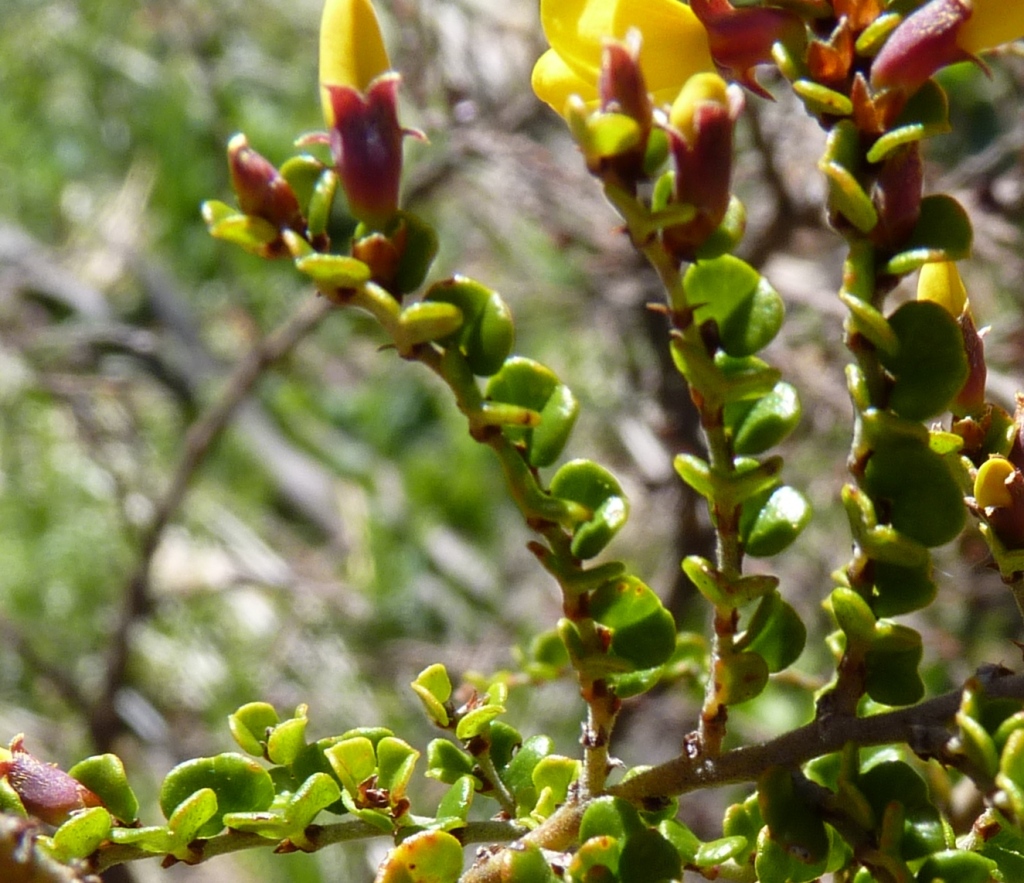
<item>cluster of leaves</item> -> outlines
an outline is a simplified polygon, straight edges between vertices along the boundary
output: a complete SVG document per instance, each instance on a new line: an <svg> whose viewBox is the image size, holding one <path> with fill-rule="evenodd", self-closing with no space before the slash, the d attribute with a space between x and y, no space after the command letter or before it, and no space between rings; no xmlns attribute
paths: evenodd
<svg viewBox="0 0 1024 883"><path fill-rule="evenodd" d="M333 305L369 313L398 357L428 368L448 387L473 439L498 456L510 495L536 539L528 547L561 589L563 617L533 647L526 671L538 680L571 671L587 708L581 760L558 755L546 734L526 738L506 721L508 684L498 677L457 707L445 667L429 666L412 684L432 723L452 734L427 746L427 776L448 785L435 811L415 814L409 788L420 752L389 729L372 726L307 743L305 705L286 721L266 702L249 703L229 718L231 731L243 751L187 761L170 771L159 792L166 825L140 826L137 800L117 756L91 757L64 773L33 758L17 739L0 760L2 809L54 825L52 834L30 836L35 853L100 869L148 854L191 863L231 850L271 844L279 851L311 851L340 840L387 835L397 844L377 870L380 883L454 880L461 875L465 843L518 841L481 859L466 880L678 880L685 870L764 883L804 883L829 872L859 883L1010 880L1024 863L1024 726L1020 680L996 668L952 694L901 712L878 706L911 706L923 698L921 635L891 618L925 608L937 597L930 550L958 536L970 512L980 518L1004 579L1020 590L1024 472L1023 420L984 400L984 350L954 266L972 251L972 226L958 202L944 195L922 196L920 141L949 128L946 95L930 75L964 53L955 43L971 4L813 0L770 8L707 2L666 6L667 29L705 47L706 63L758 92L750 67L771 60L828 136L819 168L828 182L828 219L849 247L840 299L846 308L847 384L856 415L844 503L853 534L853 553L826 602L838 629L828 640L836 659L835 678L818 693L814 721L761 746L725 750L730 708L754 700L803 650L807 629L774 576L746 570L745 558L771 558L789 547L812 517L804 495L781 481L782 458L770 452L798 426L801 410L795 387L761 356L783 325L783 299L759 271L735 255L745 227L745 208L730 192L733 128L743 103L740 90L709 70L690 71L668 113L652 104L636 37L604 45L588 68L593 30L546 13L554 56L544 56L543 82L566 68L573 87L593 73L598 97L572 95L564 113L585 161L664 287L670 352L698 413L707 453L676 456L679 477L706 502L717 545L714 557L690 555L681 566L713 611L713 639L682 633L654 590L617 560L593 563L626 523L629 507L621 483L591 459L562 460L580 409L572 390L545 364L516 354L512 312L498 292L464 275L428 282L439 244L435 230L397 204L401 138L392 74L367 2L329 3L324 23L342 24L352 82L322 81L329 135L302 139L330 147L330 160L305 152L276 168L236 135L227 151L238 207L211 200L203 206L210 233L264 259L285 258ZM679 757L655 768L635 768L609 787L610 741L623 701L674 677L682 669L704 673L704 705ZM936 759L975 784L987 802L964 841L936 805L914 757ZM721 837L704 843L677 818L676 797L695 788L739 781L756 783L756 791L726 811ZM356 221L341 250L332 250L330 218L341 190ZM891 309L885 301L902 277L921 270L918 300ZM473 822L469 816L477 794L497 801L496 822ZM616 32L632 6L605 9ZM336 73L329 33L321 68ZM349 815L347 822L323 826L321 812ZM923 426L949 412L949 425Z"/></svg>

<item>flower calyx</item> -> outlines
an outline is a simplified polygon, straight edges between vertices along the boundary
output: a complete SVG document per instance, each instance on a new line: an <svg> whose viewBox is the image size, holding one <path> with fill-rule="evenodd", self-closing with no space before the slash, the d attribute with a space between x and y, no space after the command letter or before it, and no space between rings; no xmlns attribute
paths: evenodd
<svg viewBox="0 0 1024 883"><path fill-rule="evenodd" d="M721 224L730 205L730 189L733 160L733 134L736 121L744 106L743 93L737 85L728 85L718 74L703 73L690 77L673 104L665 128L675 169L674 190L671 201L680 205L692 206L695 212L692 220L666 228L663 232L663 241L667 250L680 260L692 261L698 249Z"/></svg>
<svg viewBox="0 0 1024 883"><path fill-rule="evenodd" d="M722 77L738 82L756 94L770 99L771 95L756 81L754 67L772 60L772 46L779 41L791 43L804 41L805 29L802 20L792 12L775 8L737 8L728 0L690 0L690 7L707 31L711 55Z"/></svg>

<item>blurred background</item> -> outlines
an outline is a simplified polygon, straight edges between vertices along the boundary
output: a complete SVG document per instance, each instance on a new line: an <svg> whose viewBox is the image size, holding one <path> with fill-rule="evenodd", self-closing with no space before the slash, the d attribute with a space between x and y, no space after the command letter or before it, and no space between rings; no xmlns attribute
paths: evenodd
<svg viewBox="0 0 1024 883"><path fill-rule="evenodd" d="M383 338L363 316L338 312L312 323L283 360L265 370L201 463L190 427L223 395L236 368L265 336L295 320L314 295L286 262L268 263L208 237L198 207L207 198L231 199L223 146L237 130L276 164L293 154L296 135L320 128L315 59L321 0L77 0L4 0L0 13L0 742L24 732L30 751L63 765L106 750L122 755L151 824L160 818L153 799L163 773L184 758L234 749L225 716L246 701L269 700L284 717L308 702L312 739L382 722L423 751L432 736L407 685L422 667L441 660L456 675L517 669L517 653L560 615L556 589L525 549L530 534L504 496L498 464L471 441L452 402L432 376L378 348ZM707 613L678 570L681 557L710 548L706 515L673 474L672 455L700 447L685 389L667 359L664 321L643 306L660 298L655 280L631 251L558 120L528 89L529 71L543 47L533 0L395 0L379 3L393 62L403 73L403 123L426 131L429 144L408 143L405 203L442 232L435 278L461 271L500 291L516 314L518 352L549 364L577 393L583 413L566 455L592 457L618 474L634 506L630 523L611 548L667 601L683 628L704 629ZM786 300L790 319L768 353L803 397L804 423L786 444L786 479L811 498L818 516L794 547L777 561L751 563L781 574L783 593L807 617L813 635L797 667L732 718L742 738L769 737L809 718L811 687L829 678L821 604L850 548L837 496L844 479L851 414L842 373L841 244L823 227L817 158L824 139L780 84L764 77L777 102L750 97L741 127L735 187L751 218L741 254L765 272ZM1024 347L1024 116L1024 58L1010 53L991 62L991 76L967 65L946 72L956 132L928 143L928 189L953 192L975 221L975 257L963 269L978 322L994 326L987 340L993 399L1012 409ZM984 661L1015 663L1021 622L971 529L938 555L940 602L908 620L925 634L925 680L938 693ZM319 856L227 856L195 869L161 871L156 862L138 863L112 880L367 881L385 846L331 848ZM631 703L614 750L628 764L668 759L694 724L700 687L681 683ZM570 683L512 690L510 721L527 735L547 731L563 753L576 756L582 705ZM714 837L721 807L684 800L681 816L703 836ZM181 506L169 493L176 475L190 477ZM350 225L339 204L334 229Z"/></svg>

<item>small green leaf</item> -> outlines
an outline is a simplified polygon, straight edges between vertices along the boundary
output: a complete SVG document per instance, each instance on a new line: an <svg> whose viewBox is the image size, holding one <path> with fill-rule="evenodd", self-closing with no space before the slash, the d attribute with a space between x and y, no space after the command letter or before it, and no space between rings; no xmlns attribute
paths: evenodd
<svg viewBox="0 0 1024 883"><path fill-rule="evenodd" d="M403 841L390 852L378 869L375 883L454 883L461 874L463 865L463 851L458 839L445 831L429 830L415 833Z"/></svg>
<svg viewBox="0 0 1024 883"><path fill-rule="evenodd" d="M876 636L865 657L866 671L865 687L868 694L874 701L887 705L902 706L919 701L924 694L924 686L918 671L923 651L920 635L911 628L882 620L876 627Z"/></svg>
<svg viewBox="0 0 1024 883"><path fill-rule="evenodd" d="M376 747L378 774L378 787L385 789L389 792L392 804L404 797L420 753L402 740L392 736L388 736L381 739Z"/></svg>
<svg viewBox="0 0 1024 883"><path fill-rule="evenodd" d="M68 774L98 796L103 804L118 821L126 825L136 822L139 806L137 798L128 782L126 773L121 759L112 753L87 758L69 769Z"/></svg>
<svg viewBox="0 0 1024 883"><path fill-rule="evenodd" d="M806 802L798 792L792 771L781 767L769 767L758 780L758 798L761 812L770 832L770 837L790 855L806 865L811 865L824 860L829 852L829 842L824 823L817 809Z"/></svg>
<svg viewBox="0 0 1024 883"><path fill-rule="evenodd" d="M765 659L757 653L749 652L741 652L716 660L714 674L720 700L727 705L737 705L755 698L763 691L768 682L769 672Z"/></svg>
<svg viewBox="0 0 1024 883"><path fill-rule="evenodd" d="M259 757L264 756L266 741L270 730L279 723L279 718L273 706L264 702L253 702L242 706L228 718L229 729L236 742L249 754Z"/></svg>
<svg viewBox="0 0 1024 883"><path fill-rule="evenodd" d="M915 879L917 883L934 883L938 881L945 883L990 883L997 867L996 862L975 852L969 852L962 850L946 850L929 856L919 870Z"/></svg>
<svg viewBox="0 0 1024 883"><path fill-rule="evenodd" d="M931 604L937 594L937 587L931 576L930 562L918 567L908 567L883 561L875 560L873 567L874 590L871 606L878 617L890 617L909 613L926 607ZM870 550L866 550L871 557L875 557Z"/></svg>
<svg viewBox="0 0 1024 883"><path fill-rule="evenodd" d="M927 546L938 546L954 538L963 528L966 517L963 495L958 483L945 459L928 448L927 444L905 439L896 439L878 446L867 463L864 479L865 488L876 503L882 502L889 513L892 526L907 536Z"/></svg>
<svg viewBox="0 0 1024 883"><path fill-rule="evenodd" d="M849 97L841 93L828 88L811 80L799 79L792 84L793 91L801 98L805 105L811 113L832 116L849 116L853 111L853 104Z"/></svg>
<svg viewBox="0 0 1024 883"><path fill-rule="evenodd" d="M703 846L700 839L685 825L674 817L660 822L657 829L665 839L669 841L676 850L684 864L694 864L696 857ZM737 838L744 842L742 838Z"/></svg>
<svg viewBox="0 0 1024 883"><path fill-rule="evenodd" d="M440 726L446 728L449 724L450 719L446 706L452 692L452 686L444 664L434 664L420 672L411 685L412 689L420 699L426 710L428 717Z"/></svg>
<svg viewBox="0 0 1024 883"><path fill-rule="evenodd" d="M427 767L426 776L449 784L453 784L463 777L472 773L474 766L474 762L472 758L447 739L434 739L427 746Z"/></svg>
<svg viewBox="0 0 1024 883"><path fill-rule="evenodd" d="M536 412L541 416L539 426L528 428L509 426L502 429L505 435L514 441L522 441L526 446L529 463L534 466L547 466L554 462L560 454L575 423L578 411L578 404L570 389L560 382L554 373L541 364L522 357L512 357L507 360L488 382L485 394L490 401L513 405Z"/></svg>
<svg viewBox="0 0 1024 883"><path fill-rule="evenodd" d="M796 611L774 591L762 599L741 639L736 643L736 649L752 651L764 658L770 673L779 672L795 662L803 650L806 639L806 628Z"/></svg>
<svg viewBox="0 0 1024 883"><path fill-rule="evenodd" d="M934 194L922 198L919 219L905 245L905 250L892 258L882 268L883 274L904 275L920 268L923 264L936 261L955 261L969 257L972 249L973 234L969 218L961 205L953 198L944 194Z"/></svg>
<svg viewBox="0 0 1024 883"><path fill-rule="evenodd" d="M768 395L754 401L744 401L727 406L724 415L726 426L732 431L734 447L736 454L751 455L761 453L776 445L791 433L800 420L801 408L795 388L784 382L779 382Z"/></svg>
<svg viewBox="0 0 1024 883"><path fill-rule="evenodd" d="M631 117L624 114L611 112L601 112L591 115L587 121L585 141L579 145L585 156L592 160L616 156L638 145L641 135L639 123Z"/></svg>
<svg viewBox="0 0 1024 883"><path fill-rule="evenodd" d="M769 557L779 553L792 544L811 519L810 504L800 492L789 486L781 486L769 492L750 499L744 503L740 524L740 531L746 553L754 557Z"/></svg>
<svg viewBox="0 0 1024 883"><path fill-rule="evenodd" d="M332 254L313 253L295 260L295 266L302 273L310 277L318 286L333 289L356 289L370 280L370 269L366 264L352 257Z"/></svg>
<svg viewBox="0 0 1024 883"><path fill-rule="evenodd" d="M270 244L278 240L280 232L272 223L260 217L235 214L216 221L209 228L210 234L215 238L234 244L255 255L262 256Z"/></svg>
<svg viewBox="0 0 1024 883"><path fill-rule="evenodd" d="M66 864L75 859L83 859L92 854L108 837L112 828L112 819L110 814L104 807L93 807L74 814L55 831L52 838L52 848L56 859Z"/></svg>
<svg viewBox="0 0 1024 883"><path fill-rule="evenodd" d="M223 829L222 817L225 813L219 813L217 795L212 788L201 788L188 796L169 814L167 830L174 845L172 849L176 852L198 838L212 836Z"/></svg>
<svg viewBox="0 0 1024 883"><path fill-rule="evenodd" d="M639 669L648 669L665 663L675 650L676 630L674 620L655 593L636 577L628 576L604 585L593 594L590 604L590 616L613 633L609 652L626 660Z"/></svg>
<svg viewBox="0 0 1024 883"><path fill-rule="evenodd" d="M360 785L368 779L376 772L377 762L373 743L364 736L356 736L341 741L326 749L325 755L346 791L353 796L358 795Z"/></svg>
<svg viewBox="0 0 1024 883"><path fill-rule="evenodd" d="M778 578L771 575L757 574L730 578L715 568L710 561L699 556L690 555L682 561L682 570L707 600L716 606L740 608L774 590L778 584Z"/></svg>
<svg viewBox="0 0 1024 883"><path fill-rule="evenodd" d="M446 337L457 331L463 325L463 317L461 311L450 303L421 301L409 304L399 314L395 342L400 353L406 353L415 346Z"/></svg>
<svg viewBox="0 0 1024 883"><path fill-rule="evenodd" d="M929 301L911 301L902 305L889 318L889 323L900 344L894 353L879 352L880 362L894 378L888 404L893 411L909 420L924 420L945 411L966 382L969 370L962 332L955 318L937 303Z"/></svg>
<svg viewBox="0 0 1024 883"><path fill-rule="evenodd" d="M195 836L206 837L215 835L223 828L222 819L224 813L267 810L275 796L274 785L268 772L252 759L236 753L225 753L213 757L190 760L175 767L167 775L161 787L159 799L161 810L169 820L171 829L175 829L174 819L182 805L198 792L209 790L214 800L215 816L205 818ZM190 825L205 809L208 803L200 803L201 811L189 810L184 824Z"/></svg>
<svg viewBox="0 0 1024 883"><path fill-rule="evenodd" d="M731 255L723 255L714 259L699 261L691 265L684 276L683 283L688 301L694 308L694 318L699 325L711 320L716 323L722 349L731 356L740 357L754 354L772 340L781 326L784 310L781 297L757 271L741 260Z"/></svg>
<svg viewBox="0 0 1024 883"><path fill-rule="evenodd" d="M267 753L270 760L274 763L289 766L293 763L301 751L306 747L305 732L308 721L306 715L308 708L304 705L300 705L296 712L296 716L275 726L267 738Z"/></svg>
<svg viewBox="0 0 1024 883"><path fill-rule="evenodd" d="M584 841L603 836L621 839L645 829L645 825L635 808L627 802L618 797L604 796L592 801L585 811L580 824L580 840Z"/></svg>
<svg viewBox="0 0 1024 883"><path fill-rule="evenodd" d="M857 592L845 587L835 588L828 599L839 628L845 633L849 645L869 646L874 639L876 626L876 618L869 605Z"/></svg>
<svg viewBox="0 0 1024 883"><path fill-rule="evenodd" d="M550 790L556 803L560 804L567 799L569 787L578 777L580 762L574 759L558 755L547 755L539 760L532 770L531 776L534 786L539 792L545 789Z"/></svg>
<svg viewBox="0 0 1024 883"><path fill-rule="evenodd" d="M547 859L536 844L526 843L501 852L500 880L504 883L560 883L562 876L556 876Z"/></svg>
<svg viewBox="0 0 1024 883"><path fill-rule="evenodd" d="M289 158L281 166L279 171L295 195L300 206L305 210L309 203L317 183L325 170L325 164L310 154L301 154Z"/></svg>
<svg viewBox="0 0 1024 883"><path fill-rule="evenodd" d="M526 740L501 772L502 779L515 798L517 804L531 808L535 802L537 795L533 780L533 770L542 758L554 752L554 744L550 737L543 735L536 735Z"/></svg>
<svg viewBox="0 0 1024 883"><path fill-rule="evenodd" d="M678 880L682 875L682 864L679 854L668 840L655 830L648 828L644 828L631 833L626 837L619 859L619 880L623 883L651 883L655 881Z"/></svg>
<svg viewBox="0 0 1024 883"><path fill-rule="evenodd" d="M339 184L339 176L334 170L326 169L318 178L309 199L307 214L307 230L311 237L321 236L326 232Z"/></svg>
<svg viewBox="0 0 1024 883"><path fill-rule="evenodd" d="M393 284L394 290L400 295L415 291L421 286L434 261L439 248L439 242L436 230L413 212L399 211L388 225L385 232L394 242L402 242L400 261Z"/></svg>
<svg viewBox="0 0 1024 883"><path fill-rule="evenodd" d="M439 341L446 346L458 346L474 374L489 377L499 370L511 352L514 341L514 327L511 314L506 303L497 293L475 281L459 275L432 285L425 298L428 301L446 302L457 306L465 319L459 332Z"/></svg>
<svg viewBox="0 0 1024 883"><path fill-rule="evenodd" d="M694 863L699 867L707 867L714 866L738 857L746 850L748 843L747 838L742 836L732 836L721 838L701 844L694 858Z"/></svg>
<svg viewBox="0 0 1024 883"><path fill-rule="evenodd" d="M552 478L549 492L555 497L576 502L590 510L591 517L575 527L571 548L572 554L579 559L588 559L598 554L624 525L628 517L628 503L620 485L610 472L589 460L577 459L563 465Z"/></svg>
<svg viewBox="0 0 1024 883"><path fill-rule="evenodd" d="M502 705L488 704L471 710L459 720L456 729L456 737L463 741L467 741L488 731L491 723L494 719L505 713L506 709Z"/></svg>
<svg viewBox="0 0 1024 883"><path fill-rule="evenodd" d="M438 820L457 819L465 822L472 804L478 782L473 776L463 775L454 781L440 802L437 813Z"/></svg>

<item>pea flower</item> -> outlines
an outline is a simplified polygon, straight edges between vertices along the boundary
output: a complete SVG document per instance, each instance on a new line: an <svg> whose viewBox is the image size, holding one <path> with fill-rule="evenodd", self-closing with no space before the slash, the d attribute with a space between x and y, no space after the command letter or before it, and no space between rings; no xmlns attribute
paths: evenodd
<svg viewBox="0 0 1024 883"><path fill-rule="evenodd" d="M1005 0L930 0L899 24L876 57L871 67L871 84L877 89L898 89L908 94L912 93L941 68L960 61L976 60L979 54L1005 43L1024 37L1024 4Z"/></svg>
<svg viewBox="0 0 1024 883"><path fill-rule="evenodd" d="M541 0L541 18L545 35L551 48L540 57L533 70L532 85L537 96L560 114L564 114L570 96L577 95L590 104L598 105L603 45L607 39L624 40L629 32L635 29L641 34L640 65L644 79L657 104L668 104L675 98L684 82L695 73L714 70L707 33L691 9L677 0Z"/></svg>
<svg viewBox="0 0 1024 883"><path fill-rule="evenodd" d="M397 212L402 163L402 141L405 135L420 134L400 127L397 114L397 92L401 76L392 71L376 14L370 0L327 0L323 13L320 35L320 85L324 116L329 132L325 140L330 146L333 160L348 198L350 211L357 219L374 228L385 225Z"/></svg>

